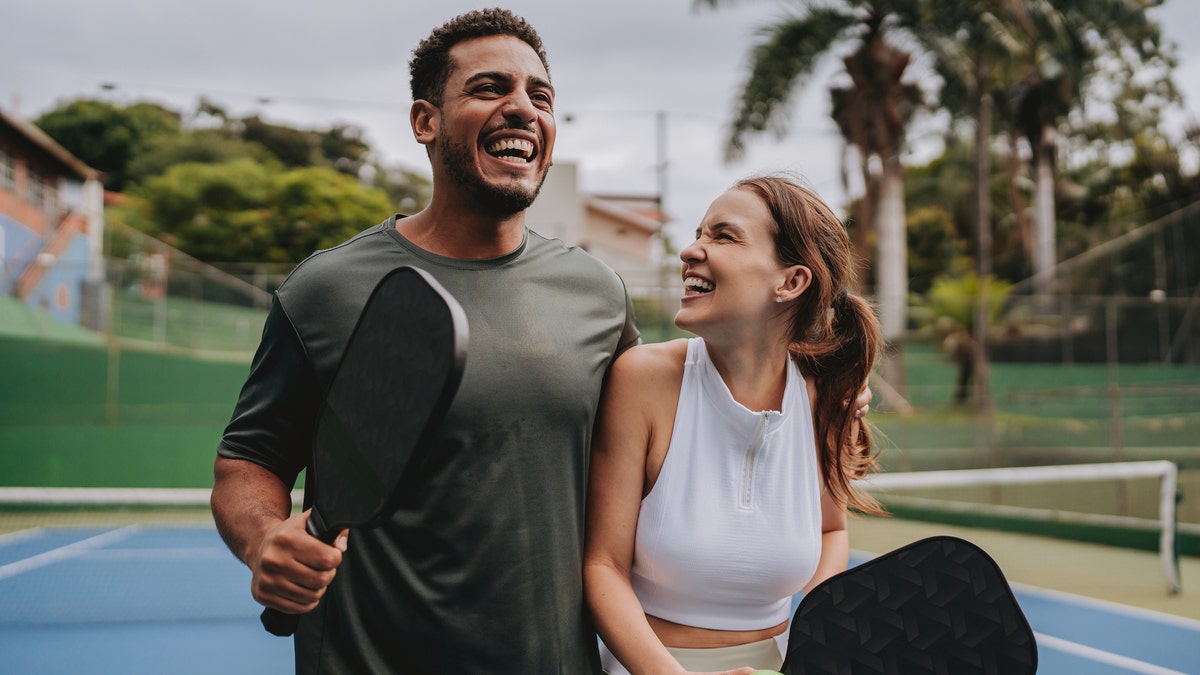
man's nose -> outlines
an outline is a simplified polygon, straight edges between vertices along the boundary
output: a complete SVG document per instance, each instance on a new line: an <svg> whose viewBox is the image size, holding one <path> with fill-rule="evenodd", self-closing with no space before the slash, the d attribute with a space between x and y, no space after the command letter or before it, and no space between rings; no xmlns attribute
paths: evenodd
<svg viewBox="0 0 1200 675"><path fill-rule="evenodd" d="M502 113L508 120L519 120L523 126L531 126L536 121L538 112L531 99L528 94L522 91L516 91L506 98Z"/></svg>

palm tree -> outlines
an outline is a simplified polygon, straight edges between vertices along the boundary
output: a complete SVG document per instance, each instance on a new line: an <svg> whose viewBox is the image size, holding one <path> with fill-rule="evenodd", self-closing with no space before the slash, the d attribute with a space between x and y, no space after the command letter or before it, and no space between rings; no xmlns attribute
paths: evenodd
<svg viewBox="0 0 1200 675"><path fill-rule="evenodd" d="M1035 295L1046 297L1052 292L1053 268L1057 262L1055 190L1056 144L1060 126L1071 111L1083 105L1085 86L1102 54L1118 55L1145 60L1158 57L1161 40L1159 27L1146 17L1147 6L1161 3L1140 0L1026 0L1010 8L1014 57L1020 70L1009 95L1013 131L1024 137L1029 144L1034 187L1034 215L1030 249Z"/></svg>
<svg viewBox="0 0 1200 675"><path fill-rule="evenodd" d="M974 125L976 276L984 280L992 276L992 206L990 193L992 128L994 120L993 95L1002 89L1002 67L1011 56L1014 48L1008 34L1009 11L1020 0L973 0L958 2L919 0L918 20L912 28L925 47L931 52L935 69L942 80L941 104L954 118L970 118ZM990 305L988 284L981 284L976 309L978 315L973 322L974 336L975 406L978 414L988 414L990 410L986 321L986 308Z"/></svg>
<svg viewBox="0 0 1200 675"><path fill-rule="evenodd" d="M832 89L833 116L848 144L857 149L866 193L860 202L859 221L876 234L875 292L880 304L881 324L885 339L892 343L902 336L906 327L907 282L903 172L900 156L906 129L919 98L917 87L902 81L912 56L886 40L887 31L901 28L911 16L912 2L877 0L845 0L833 3L800 0L803 12L760 30L761 40L751 52L751 66L734 113L726 146L726 158L732 160L741 156L747 135L772 130L781 135L787 131L787 104L794 92L802 88L820 60L838 45L851 43L857 46L843 61L852 86ZM884 377L896 385L902 382L899 351L884 359ZM696 5L715 7L726 3L719 0L697 0ZM860 227L856 232L856 244L863 248L867 233ZM878 163L878 174L870 168Z"/></svg>

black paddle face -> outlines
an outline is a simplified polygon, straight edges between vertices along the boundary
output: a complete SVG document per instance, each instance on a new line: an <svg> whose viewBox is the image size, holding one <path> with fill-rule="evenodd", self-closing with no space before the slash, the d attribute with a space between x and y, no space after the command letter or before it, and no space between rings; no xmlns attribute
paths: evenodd
<svg viewBox="0 0 1200 675"><path fill-rule="evenodd" d="M429 443L456 392L465 362L467 335L465 315L455 300L422 270L405 266L391 273L380 282L362 313L326 397L317 426L313 460L315 491L310 532L328 542L342 529L353 526L368 526L391 513L397 486L415 451Z"/></svg>
<svg viewBox="0 0 1200 675"><path fill-rule="evenodd" d="M1021 675L1036 672L1037 654L1034 636L1003 575L991 557L972 543L953 537L940 536L918 541L826 580L804 597L793 618L783 675Z"/></svg>
<svg viewBox="0 0 1200 675"><path fill-rule="evenodd" d="M347 527L371 527L391 514L399 497L398 488L413 455L427 448L451 403L462 376L468 340L467 319L460 305L427 272L402 266L380 281L361 313L322 406L313 443L314 499L307 527L310 534L328 543ZM299 617L267 609L260 616L265 629L281 637L294 633Z"/></svg>

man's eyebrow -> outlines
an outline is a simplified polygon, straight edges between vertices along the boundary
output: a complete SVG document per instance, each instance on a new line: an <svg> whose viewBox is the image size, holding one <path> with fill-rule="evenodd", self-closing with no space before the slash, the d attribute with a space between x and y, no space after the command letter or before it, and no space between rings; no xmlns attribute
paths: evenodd
<svg viewBox="0 0 1200 675"><path fill-rule="evenodd" d="M482 80L492 80L509 84L515 80L512 76L506 73L499 71L485 71L476 73L466 79L465 84L469 85ZM555 93L554 86L546 79L535 76L530 76L529 81L531 86L543 88L549 90L552 95Z"/></svg>
<svg viewBox="0 0 1200 675"><path fill-rule="evenodd" d="M532 86L543 88L548 90L552 96L555 94L555 90L552 84L546 79L535 76L529 78L529 81Z"/></svg>
<svg viewBox="0 0 1200 675"><path fill-rule="evenodd" d="M483 71L481 72L477 72L466 79L466 83L470 84L482 80L498 80L508 82L512 80L511 76L499 71Z"/></svg>

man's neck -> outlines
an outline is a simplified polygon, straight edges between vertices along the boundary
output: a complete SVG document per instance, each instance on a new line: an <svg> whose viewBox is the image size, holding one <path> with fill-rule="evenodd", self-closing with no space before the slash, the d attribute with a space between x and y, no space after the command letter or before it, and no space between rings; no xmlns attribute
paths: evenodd
<svg viewBox="0 0 1200 675"><path fill-rule="evenodd" d="M524 240L525 232L524 223L525 211L506 217L482 214L476 210L442 202L435 198L427 208L412 216L397 221L397 230L413 243L423 249L441 256L462 259L483 259L499 257L515 251Z"/></svg>

